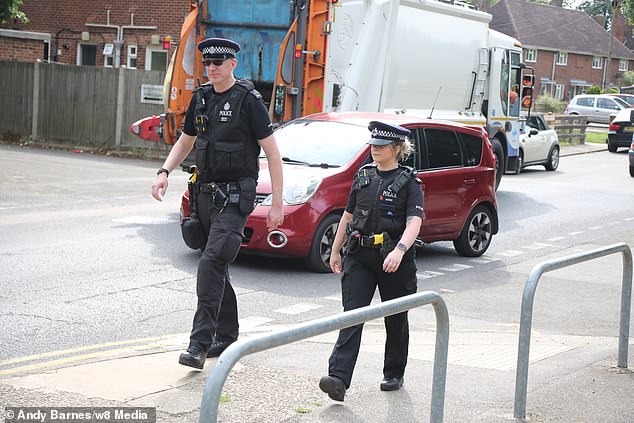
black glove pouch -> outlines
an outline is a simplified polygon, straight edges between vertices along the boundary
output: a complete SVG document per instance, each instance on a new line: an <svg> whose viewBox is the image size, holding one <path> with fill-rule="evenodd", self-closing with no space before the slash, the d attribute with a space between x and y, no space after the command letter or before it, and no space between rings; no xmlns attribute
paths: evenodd
<svg viewBox="0 0 634 423"><path fill-rule="evenodd" d="M249 178L243 177L244 178L239 178L238 182L240 189L239 209L242 215L246 216L253 212L255 207L256 191L256 183L253 178Z"/></svg>
<svg viewBox="0 0 634 423"><path fill-rule="evenodd" d="M204 228L197 215L193 214L189 217L185 217L181 222L181 228L182 236L186 244L189 248L197 250L205 247L207 239Z"/></svg>

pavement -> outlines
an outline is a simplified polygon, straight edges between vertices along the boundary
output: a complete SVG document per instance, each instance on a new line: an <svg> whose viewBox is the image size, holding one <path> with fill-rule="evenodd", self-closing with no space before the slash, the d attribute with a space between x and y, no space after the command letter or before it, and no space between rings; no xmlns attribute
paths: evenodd
<svg viewBox="0 0 634 423"><path fill-rule="evenodd" d="M219 406L219 422L429 422L435 339L435 316L430 306L410 310L410 348L404 388L395 392L380 392L379 387L385 337L381 319L366 324L353 382L343 403L331 401L318 387L318 380L326 371L328 358L337 334L330 333L245 357L234 367L225 383ZM188 332L171 335L83 347L0 361L0 407L156 407L157 422L198 422L203 390L216 359L209 359L202 372L177 364L178 356L188 343ZM586 336L583 330L542 333L534 327L532 331L526 418L529 422L563 422L634 423L634 373L629 369L617 368L618 327L602 336ZM444 414L444 422L515 422L513 414L519 314L518 301L513 302L515 321L495 319L484 321L452 314L452 292L441 293L448 304L451 323ZM556 275L557 284L561 289L578 286L596 275L620 281L621 266L608 266L598 260ZM523 263L507 270L514 283L512 295L522 286L533 263ZM562 156L605 150L605 145L562 146ZM251 328L241 324L242 339L276 328L265 325ZM630 339L628 363L634 360ZM618 303L610 313L618 313Z"/></svg>
<svg viewBox="0 0 634 423"><path fill-rule="evenodd" d="M596 143L572 144L565 143L561 143L560 146L561 146L560 157L582 154L595 152L602 151L607 151L607 144L605 143L600 144Z"/></svg>

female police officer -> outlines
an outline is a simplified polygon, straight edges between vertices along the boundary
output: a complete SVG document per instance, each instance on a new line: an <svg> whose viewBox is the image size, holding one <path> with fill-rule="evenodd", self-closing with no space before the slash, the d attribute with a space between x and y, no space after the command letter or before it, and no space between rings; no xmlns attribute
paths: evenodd
<svg viewBox="0 0 634 423"><path fill-rule="evenodd" d="M369 123L371 152L374 163L361 168L355 178L346 209L340 221L333 246L330 265L335 274L343 272L341 280L344 311L369 305L377 286L383 301L415 293L417 285L414 243L421 227L423 211L423 192L414 170L398 165L411 153L411 146L407 137L411 132L400 126L374 121ZM321 378L319 386L332 400L343 401L346 389L350 386L352 375L359 351L363 324L341 330L329 360L329 375ZM408 351L409 337L407 312L384 318L387 335L383 371L384 377L379 389L386 391L398 390L402 386ZM344 242L344 236L348 238L348 253L342 265L340 252Z"/></svg>
<svg viewBox="0 0 634 423"><path fill-rule="evenodd" d="M235 294L229 279L228 267L238 253L246 220L253 209L259 169L258 157L262 147L267 157L272 187L272 204L267 217L267 227L271 231L283 222L282 205L282 165L266 108L261 97L249 80L235 80L233 72L237 65L236 54L240 49L239 44L229 39L210 38L199 43L198 48L202 53L210 84L197 89L188 108L182 133L159 171L152 187L152 196L160 201L168 186L167 177L187 156L195 145L196 150L197 180L193 189L198 199L193 202L207 237L202 243L204 251L199 263L197 278L197 290L198 302L188 349L179 356L179 363L202 370L206 357L217 356L238 337L238 313Z"/></svg>

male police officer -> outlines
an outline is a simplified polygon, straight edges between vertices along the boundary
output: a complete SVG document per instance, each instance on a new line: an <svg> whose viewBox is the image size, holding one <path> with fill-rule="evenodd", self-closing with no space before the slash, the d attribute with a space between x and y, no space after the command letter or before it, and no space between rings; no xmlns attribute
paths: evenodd
<svg viewBox="0 0 634 423"><path fill-rule="evenodd" d="M208 236L199 264L197 278L197 291L198 301L187 351L180 355L178 363L202 370L207 356L217 356L238 337L238 323L236 297L229 279L228 266L235 258L239 250L246 220L254 208L255 192L259 168L258 156L262 147L267 157L272 187L272 204L267 215L267 227L271 231L283 222L282 203L282 165L267 110L260 95L249 80L235 80L233 72L237 64L235 56L240 49L239 43L226 39L210 38L199 43L198 48L201 52L210 83L198 88L193 96L186 114L182 133L159 170L152 188L152 196L160 202L168 186L167 176L184 160L195 145L196 149L197 180L189 194L196 196L193 206Z"/></svg>

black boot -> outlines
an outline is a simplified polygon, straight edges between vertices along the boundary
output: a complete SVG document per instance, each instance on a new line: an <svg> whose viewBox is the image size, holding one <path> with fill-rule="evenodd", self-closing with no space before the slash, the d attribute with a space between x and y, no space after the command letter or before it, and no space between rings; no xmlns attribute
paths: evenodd
<svg viewBox="0 0 634 423"><path fill-rule="evenodd" d="M214 338L214 339L210 348L207 353L207 358L217 357L236 340L226 341L219 341Z"/></svg>
<svg viewBox="0 0 634 423"><path fill-rule="evenodd" d="M327 393L332 400L339 401L343 402L346 390L345 383L340 379L336 377L332 376L324 376L320 379L319 386L323 392Z"/></svg>
<svg viewBox="0 0 634 423"><path fill-rule="evenodd" d="M383 391L394 391L399 390L402 385L403 385L404 380L403 376L399 378L384 378L381 383L380 386L380 390Z"/></svg>
<svg viewBox="0 0 634 423"><path fill-rule="evenodd" d="M179 360L179 364L199 369L203 369L206 358L206 351L198 347L194 346L190 346L187 350L180 355Z"/></svg>

